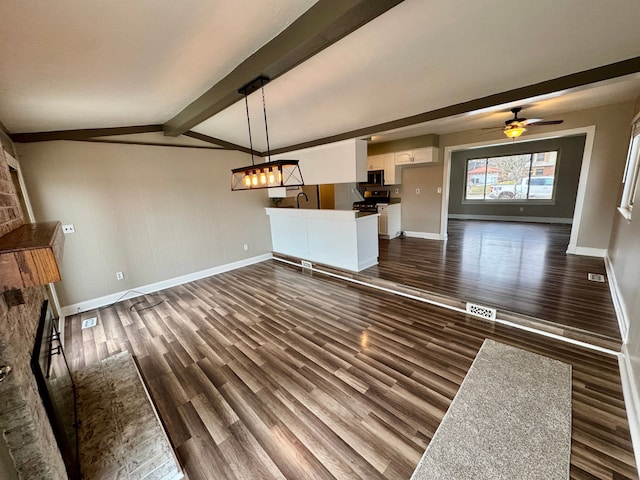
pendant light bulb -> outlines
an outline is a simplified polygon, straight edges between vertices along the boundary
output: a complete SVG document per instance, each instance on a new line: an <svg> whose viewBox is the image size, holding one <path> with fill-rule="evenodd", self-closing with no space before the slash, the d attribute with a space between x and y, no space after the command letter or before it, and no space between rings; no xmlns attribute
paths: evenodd
<svg viewBox="0 0 640 480"><path fill-rule="evenodd" d="M266 175L264 171L261 171L259 177L260 184L264 185L267 183L267 179Z"/></svg>
<svg viewBox="0 0 640 480"><path fill-rule="evenodd" d="M272 169L269 169L268 178L268 183L271 184L275 183L275 176Z"/></svg>
<svg viewBox="0 0 640 480"><path fill-rule="evenodd" d="M249 175L245 175L243 179L243 182L246 187L250 187L251 185L251 177Z"/></svg>

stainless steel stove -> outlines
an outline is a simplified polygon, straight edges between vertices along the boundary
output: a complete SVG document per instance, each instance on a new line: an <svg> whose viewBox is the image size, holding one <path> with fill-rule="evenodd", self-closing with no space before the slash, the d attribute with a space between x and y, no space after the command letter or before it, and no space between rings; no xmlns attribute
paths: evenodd
<svg viewBox="0 0 640 480"><path fill-rule="evenodd" d="M364 201L353 202L353 210L358 210L362 212L378 212L378 205L388 205L390 200L390 191L386 190L382 191L365 191L363 197L364 195Z"/></svg>

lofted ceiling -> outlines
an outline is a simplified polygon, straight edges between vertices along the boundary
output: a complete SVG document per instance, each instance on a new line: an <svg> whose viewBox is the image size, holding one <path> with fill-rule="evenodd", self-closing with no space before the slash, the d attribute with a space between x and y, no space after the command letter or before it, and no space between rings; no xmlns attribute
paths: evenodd
<svg viewBox="0 0 640 480"><path fill-rule="evenodd" d="M147 133L154 143L249 147L245 102L236 91L260 73L273 78L265 87L270 146L274 150L351 137L375 136L377 141L430 133L440 134L503 124L511 106L524 105L526 117L552 118L559 113L635 99L640 95L640 3L636 0L585 1L581 0L540 0L524 2L449 0L318 0L159 0L113 1L59 0L51 3L32 0L6 0L0 3L0 121L18 142L43 137L20 135L37 132L56 132L45 138L103 137L110 132L72 133L67 131L109 128L117 135ZM259 91L249 96L254 150L266 151L262 97ZM359 29L341 32L350 21ZM147 127L125 131L119 127Z"/></svg>

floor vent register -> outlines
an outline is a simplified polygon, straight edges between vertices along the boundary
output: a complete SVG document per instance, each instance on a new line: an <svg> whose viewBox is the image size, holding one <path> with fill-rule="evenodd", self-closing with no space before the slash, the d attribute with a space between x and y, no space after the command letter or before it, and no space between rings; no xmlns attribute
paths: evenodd
<svg viewBox="0 0 640 480"><path fill-rule="evenodd" d="M469 314L483 318L489 320L495 320L497 311L492 308L480 305L467 302L466 305L466 310Z"/></svg>

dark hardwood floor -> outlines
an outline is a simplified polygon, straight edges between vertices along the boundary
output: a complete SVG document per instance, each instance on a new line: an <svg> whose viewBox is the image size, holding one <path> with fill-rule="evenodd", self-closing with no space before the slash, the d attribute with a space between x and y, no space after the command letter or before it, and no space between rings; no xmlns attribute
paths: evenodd
<svg viewBox="0 0 640 480"><path fill-rule="evenodd" d="M600 258L566 254L571 229L570 225L449 220L448 242L411 238L398 238L390 240L380 240L380 264L360 272L361 277L372 277L454 298L524 315L606 338L620 343L621 338L608 284L589 281L586 274L595 273L606 275L604 261Z"/></svg>
<svg viewBox="0 0 640 480"><path fill-rule="evenodd" d="M613 356L488 322L434 306L310 272L272 260L177 287L147 297L149 308L137 298L111 307L66 318L66 351L73 370L127 348L135 357L189 479L290 479L408 479L448 408L485 337L568 362L573 366L572 383L573 412L571 479L636 479L637 475L621 389L617 359ZM98 315L98 326L81 331L81 319Z"/></svg>

